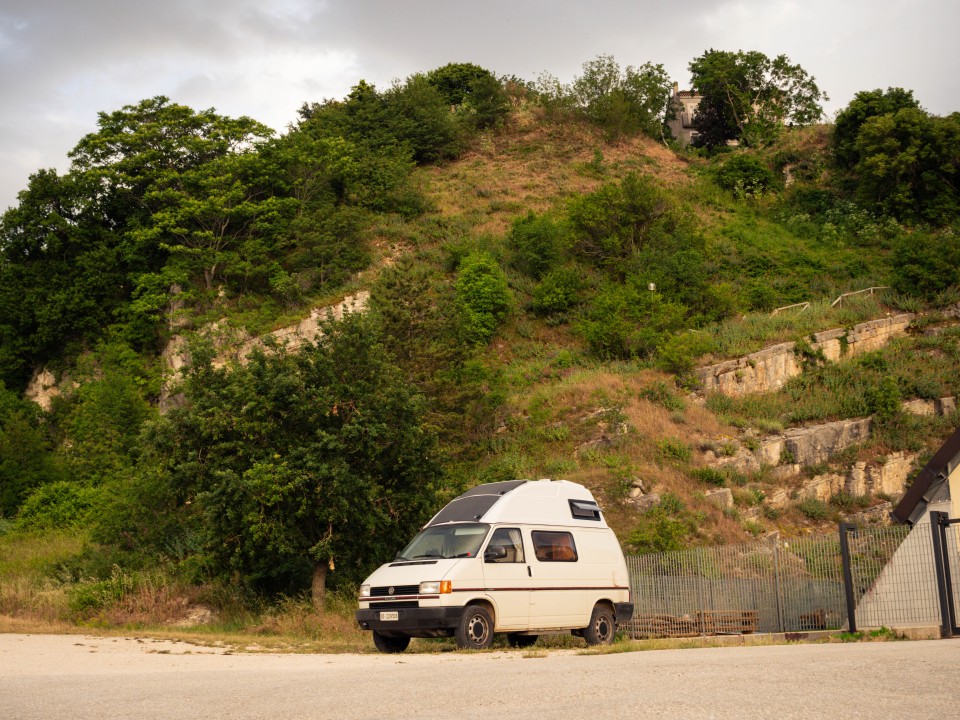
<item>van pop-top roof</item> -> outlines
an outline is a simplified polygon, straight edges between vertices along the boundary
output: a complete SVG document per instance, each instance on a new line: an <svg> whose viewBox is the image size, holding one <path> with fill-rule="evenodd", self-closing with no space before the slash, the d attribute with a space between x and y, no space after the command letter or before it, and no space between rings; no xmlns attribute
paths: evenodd
<svg viewBox="0 0 960 720"><path fill-rule="evenodd" d="M537 481L518 480L478 485L451 501L427 523L426 527L458 522L521 523L544 525L574 525L594 527L607 527L599 507L588 489L578 484L567 481L541 480Z"/></svg>

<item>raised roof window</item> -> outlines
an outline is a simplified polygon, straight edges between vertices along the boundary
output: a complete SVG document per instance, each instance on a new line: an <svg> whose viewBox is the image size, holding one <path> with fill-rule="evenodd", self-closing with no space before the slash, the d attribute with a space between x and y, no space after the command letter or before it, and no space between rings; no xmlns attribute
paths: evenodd
<svg viewBox="0 0 960 720"><path fill-rule="evenodd" d="M601 514L600 509L596 502L583 500L569 500L569 504L572 517L577 519L601 521Z"/></svg>

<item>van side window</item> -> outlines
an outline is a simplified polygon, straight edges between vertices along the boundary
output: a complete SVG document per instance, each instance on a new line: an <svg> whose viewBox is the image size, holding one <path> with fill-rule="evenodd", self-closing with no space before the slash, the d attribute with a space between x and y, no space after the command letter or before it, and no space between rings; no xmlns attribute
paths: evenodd
<svg viewBox="0 0 960 720"><path fill-rule="evenodd" d="M516 528L497 528L493 534L484 554L484 561L495 563L524 563L524 558L523 544L520 530Z"/></svg>
<svg viewBox="0 0 960 720"><path fill-rule="evenodd" d="M540 561L551 562L576 562L578 557L573 536L570 532L548 531L532 531L532 539L536 558Z"/></svg>

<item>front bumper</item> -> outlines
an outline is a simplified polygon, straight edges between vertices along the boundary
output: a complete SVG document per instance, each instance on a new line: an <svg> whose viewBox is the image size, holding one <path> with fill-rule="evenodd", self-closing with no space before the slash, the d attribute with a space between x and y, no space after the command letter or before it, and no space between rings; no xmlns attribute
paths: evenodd
<svg viewBox="0 0 960 720"><path fill-rule="evenodd" d="M463 606L451 607L403 608L393 611L398 613L398 620L380 620L380 613L389 608L379 609L361 609L356 611L356 619L362 629L376 631L387 636L397 635L415 637L430 637L451 635L460 622Z"/></svg>

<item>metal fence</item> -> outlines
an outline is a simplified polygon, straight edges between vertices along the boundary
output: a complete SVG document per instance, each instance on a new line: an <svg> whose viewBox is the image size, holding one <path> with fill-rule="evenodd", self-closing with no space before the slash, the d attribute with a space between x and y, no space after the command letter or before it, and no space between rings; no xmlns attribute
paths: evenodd
<svg viewBox="0 0 960 720"><path fill-rule="evenodd" d="M930 527L911 534L907 526L861 529L844 526L839 534L785 540L777 538L743 544L627 557L636 613L625 629L634 637L668 637L757 632L791 632L848 628L851 608L858 628L936 625L940 620ZM957 565L957 532L952 532L952 562ZM844 534L849 558L845 568L841 539ZM956 568L953 577L960 578L960 568Z"/></svg>

